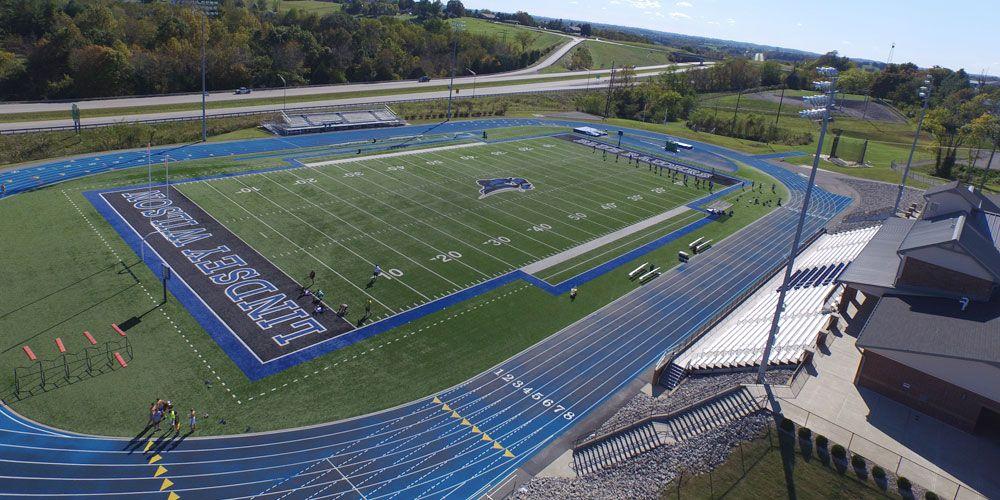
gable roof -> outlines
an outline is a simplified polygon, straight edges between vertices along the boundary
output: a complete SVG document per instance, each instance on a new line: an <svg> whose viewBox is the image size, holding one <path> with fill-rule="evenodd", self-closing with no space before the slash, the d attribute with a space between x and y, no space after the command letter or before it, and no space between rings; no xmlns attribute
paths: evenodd
<svg viewBox="0 0 1000 500"><path fill-rule="evenodd" d="M995 203L991 197L987 197L977 190L970 190L970 186L964 185L959 181L954 181L925 190L923 197L928 200L938 194L947 193L953 193L965 199L973 208L993 212L1000 212L1000 207Z"/></svg>
<svg viewBox="0 0 1000 500"><path fill-rule="evenodd" d="M1000 281L1000 242L996 238L997 234L990 234L991 223L1000 229L1000 220L993 219L1000 216L976 210L969 218L964 214L929 220L920 220L915 223L901 242L898 249L901 254L916 249L948 243L955 243L992 275L996 281Z"/></svg>
<svg viewBox="0 0 1000 500"><path fill-rule="evenodd" d="M971 301L963 312L959 300L931 297L891 295L882 296L859 335L857 346L864 348L878 348L966 359L1000 364L1000 293L988 302Z"/></svg>

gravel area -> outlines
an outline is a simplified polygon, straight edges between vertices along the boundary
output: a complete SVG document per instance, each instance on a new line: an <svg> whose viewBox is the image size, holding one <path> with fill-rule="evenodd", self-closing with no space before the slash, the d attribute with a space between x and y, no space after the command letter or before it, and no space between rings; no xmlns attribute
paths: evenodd
<svg viewBox="0 0 1000 500"><path fill-rule="evenodd" d="M535 478L514 492L510 497L518 500L564 498L613 499L656 499L661 491L676 475L677 471L683 468L690 473L700 473L708 471L724 462L738 443L750 440L762 434L774 422L770 412L759 412L678 444L659 447L637 456L628 461L582 478L567 479L561 478Z"/></svg>
<svg viewBox="0 0 1000 500"><path fill-rule="evenodd" d="M689 377L672 393L663 393L657 397L651 397L641 392L636 395L600 426L594 434L602 434L637 421L654 413L667 413L712 396L739 384L756 383L756 371L694 375ZM768 370L767 381L774 384L786 384L794 371L793 367Z"/></svg>
<svg viewBox="0 0 1000 500"><path fill-rule="evenodd" d="M898 186L889 184L864 180L845 176L837 179L855 193L855 202L841 218L835 226L831 228L831 232L837 232L867 227L881 222L891 215L892 209L898 190ZM916 203L919 210L923 208L924 201L922 195L924 191L906 187L900 206L904 211L912 203Z"/></svg>

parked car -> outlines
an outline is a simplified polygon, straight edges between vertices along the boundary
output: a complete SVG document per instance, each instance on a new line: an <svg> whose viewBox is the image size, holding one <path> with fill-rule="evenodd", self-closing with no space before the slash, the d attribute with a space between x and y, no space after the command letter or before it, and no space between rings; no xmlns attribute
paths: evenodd
<svg viewBox="0 0 1000 500"><path fill-rule="evenodd" d="M239 87L235 92L236 95L241 95L250 94L253 90L247 87Z"/></svg>
<svg viewBox="0 0 1000 500"><path fill-rule="evenodd" d="M425 83L430 81L430 78L427 76L422 76L417 80L419 84L420 83Z"/></svg>

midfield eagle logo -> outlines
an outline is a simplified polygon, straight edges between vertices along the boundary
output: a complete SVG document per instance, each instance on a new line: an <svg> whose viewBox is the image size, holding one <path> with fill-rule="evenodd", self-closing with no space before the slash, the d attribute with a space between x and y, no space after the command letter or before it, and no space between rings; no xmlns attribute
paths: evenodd
<svg viewBox="0 0 1000 500"><path fill-rule="evenodd" d="M480 187L480 199L481 199L496 193L511 190L525 191L533 189L533 185L530 182L523 178L508 177L506 178L482 179L476 181Z"/></svg>

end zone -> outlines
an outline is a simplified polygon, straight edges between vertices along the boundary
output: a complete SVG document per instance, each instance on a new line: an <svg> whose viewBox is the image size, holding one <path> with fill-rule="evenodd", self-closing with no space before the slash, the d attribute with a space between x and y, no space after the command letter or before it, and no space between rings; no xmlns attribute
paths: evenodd
<svg viewBox="0 0 1000 500"><path fill-rule="evenodd" d="M314 314L313 296L303 294L299 284L176 189L159 186L152 189L135 186L125 189L84 193L88 198L137 252L146 255L146 265L165 273L164 264L170 268L170 289L249 378L257 379L274 372L267 364L354 330L353 325L326 308L327 312Z"/></svg>

